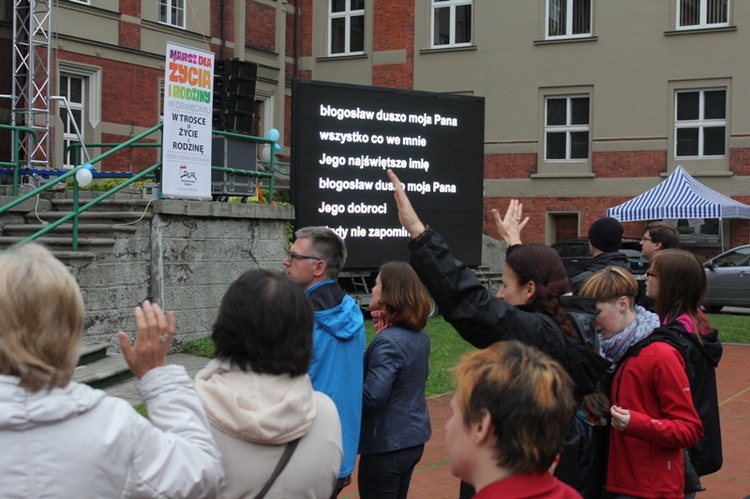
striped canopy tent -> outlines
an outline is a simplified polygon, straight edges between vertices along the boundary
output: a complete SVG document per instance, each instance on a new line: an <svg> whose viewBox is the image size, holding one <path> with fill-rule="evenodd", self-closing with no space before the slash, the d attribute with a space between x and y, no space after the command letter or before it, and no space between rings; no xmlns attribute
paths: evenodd
<svg viewBox="0 0 750 499"><path fill-rule="evenodd" d="M734 200L707 187L697 181L685 171L682 166L678 166L662 183L624 203L607 209L607 215L624 222L631 221L670 219L741 218L750 218L750 206ZM723 250L724 246L722 225L720 222L720 237Z"/></svg>

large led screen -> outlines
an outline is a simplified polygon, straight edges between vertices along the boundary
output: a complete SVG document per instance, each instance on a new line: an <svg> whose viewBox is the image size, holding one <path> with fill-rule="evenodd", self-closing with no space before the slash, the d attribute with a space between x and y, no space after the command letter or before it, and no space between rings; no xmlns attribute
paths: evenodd
<svg viewBox="0 0 750 499"><path fill-rule="evenodd" d="M408 260L407 243L410 237L399 222L391 185L386 174L387 169L391 168L405 185L410 199L422 221L443 235L458 257L472 267L481 263L483 184L484 98L401 90L296 79L293 86L292 198L296 211L296 227L320 225L332 228L345 240L348 251L346 269L374 269L388 260Z"/></svg>

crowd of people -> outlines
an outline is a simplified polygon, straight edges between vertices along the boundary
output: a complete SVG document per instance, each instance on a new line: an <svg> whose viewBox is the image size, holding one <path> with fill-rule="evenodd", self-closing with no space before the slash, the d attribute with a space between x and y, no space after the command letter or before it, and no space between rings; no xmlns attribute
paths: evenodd
<svg viewBox="0 0 750 499"><path fill-rule="evenodd" d="M34 243L0 254L0 440L8 450L0 458L0 488L4 497L170 497L337 498L356 472L360 498L407 498L413 473L432 434L425 393L431 344L426 328L432 299L460 336L478 349L463 356L453 370L456 386L445 436L452 474L461 479L460 489L447 494L464 498L690 498L703 489L700 478L721 468L722 456L715 371L722 354L721 342L700 308L706 289L705 273L693 254L678 249L676 230L660 221L647 226L640 244L651 265L641 291L618 247L624 230L617 220L605 216L589 229L592 262L584 272L569 279L559 255L548 246L522 243L521 234L529 220L518 201L511 201L504 215L492 209L492 220L507 248L502 287L494 296L452 252L441 236L420 220L397 176L389 170L400 222L409 234L409 262L386 262L379 268L369 307L376 335L366 347L364 315L336 280L348 257L344 241L326 227L300 227L282 262L286 273L255 269L245 272L227 288L211 331L217 355L191 380L181 366L167 365L166 355L176 327L176 317L147 300L135 309L135 338L121 331L117 337L149 415L144 419L126 402L71 380L82 339L84 307L80 289L71 274L48 250Z"/></svg>

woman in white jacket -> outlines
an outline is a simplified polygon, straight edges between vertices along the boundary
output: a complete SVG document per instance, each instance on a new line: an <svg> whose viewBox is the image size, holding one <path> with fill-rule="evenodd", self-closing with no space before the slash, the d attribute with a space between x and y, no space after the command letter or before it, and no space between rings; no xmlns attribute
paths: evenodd
<svg viewBox="0 0 750 499"><path fill-rule="evenodd" d="M166 365L166 353L175 329L174 313L164 314L158 306L145 302L135 310L137 330L135 345L131 346L129 336L121 331L118 336L124 356L134 374L139 378L137 388L147 407L150 421L140 415L124 400L107 396L104 392L71 381L81 342L84 308L80 290L75 279L60 261L40 245L31 243L0 255L0 449L0 494L4 498L67 497L216 497L223 474L219 453L209 431L206 417L191 381L182 366Z"/></svg>
<svg viewBox="0 0 750 499"><path fill-rule="evenodd" d="M327 395L314 391L307 373L312 356L313 311L309 300L301 288L282 275L263 270L250 270L232 283L223 298L212 335L216 348L216 357L196 377L196 387L205 407L221 452L226 479L219 497L227 498L256 497L269 481L289 444L296 441L296 448L286 466L267 489L266 498L330 498L337 480L343 454L341 428L335 405Z"/></svg>

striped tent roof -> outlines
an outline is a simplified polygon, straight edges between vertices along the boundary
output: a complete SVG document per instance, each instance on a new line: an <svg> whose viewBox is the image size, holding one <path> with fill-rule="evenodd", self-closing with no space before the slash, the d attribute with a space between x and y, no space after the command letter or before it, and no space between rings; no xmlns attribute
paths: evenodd
<svg viewBox="0 0 750 499"><path fill-rule="evenodd" d="M607 215L622 221L628 221L670 219L725 218L750 218L750 206L734 200L707 187L697 181L684 170L682 166L678 166L662 183L634 198L624 203L607 209Z"/></svg>

